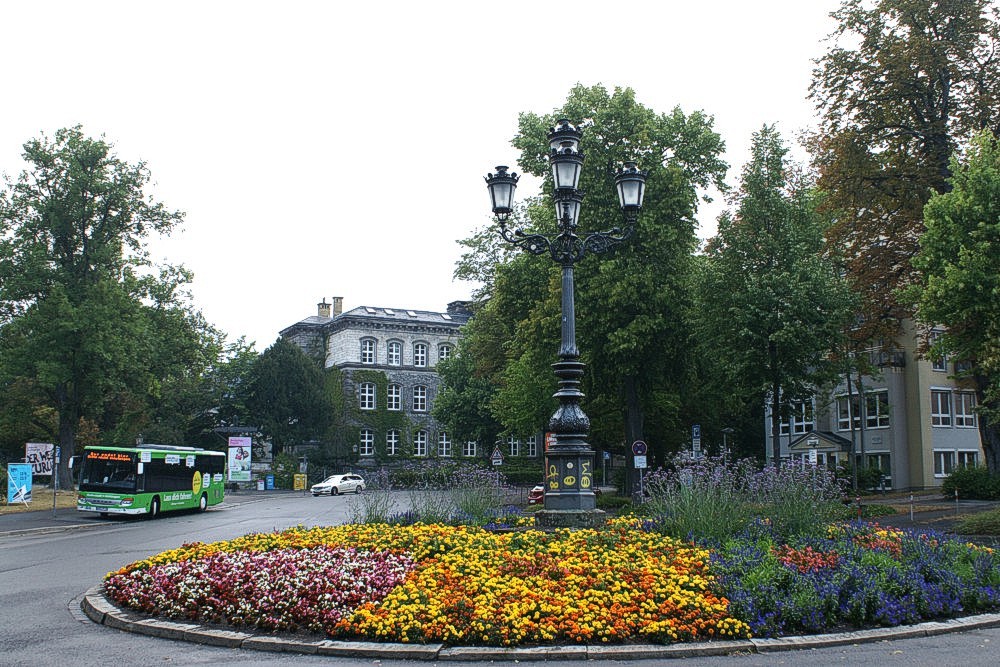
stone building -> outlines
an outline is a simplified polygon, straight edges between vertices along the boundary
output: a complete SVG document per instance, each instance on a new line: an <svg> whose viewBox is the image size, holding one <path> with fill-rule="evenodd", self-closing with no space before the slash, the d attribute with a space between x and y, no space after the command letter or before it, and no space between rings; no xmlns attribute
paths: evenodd
<svg viewBox="0 0 1000 667"><path fill-rule="evenodd" d="M446 312L417 311L408 309L362 306L343 312L343 297L333 297L333 303L319 302L316 314L282 330L282 337L297 344L308 353L322 358L326 368L337 368L343 372L347 419L356 439L351 448L362 463L416 457L478 457L484 454L475 442L454 442L451 436L430 414L441 384L435 366L454 352L462 327L471 315L467 302L456 301L448 305Z"/></svg>
<svg viewBox="0 0 1000 667"><path fill-rule="evenodd" d="M860 390L855 380L849 388L845 379L831 392L793 406L791 418L780 423L781 456L831 467L849 464L852 450L861 461L861 468L879 468L885 489L921 489L939 486L955 467L979 465L984 461L978 421L975 392L971 380L961 379L962 363L953 359L929 359L920 352L922 339L938 332L920 333L912 321L904 321L896 349L889 351L874 349L870 352L872 364L880 372L862 378ZM770 456L771 421L767 410L765 429Z"/></svg>

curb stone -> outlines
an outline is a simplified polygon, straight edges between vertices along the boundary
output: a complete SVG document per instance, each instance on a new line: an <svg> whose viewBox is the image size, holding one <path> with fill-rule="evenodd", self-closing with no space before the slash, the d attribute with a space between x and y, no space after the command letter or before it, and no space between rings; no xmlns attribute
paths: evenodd
<svg viewBox="0 0 1000 667"><path fill-rule="evenodd" d="M832 647L938 635L1000 626L1000 613L989 613L964 618L925 622L908 626L886 627L822 635L794 636L766 639L712 641L688 644L658 645L581 645L516 648L490 647L447 647L442 644L411 644L326 640L312 641L215 628L197 624L151 618L118 609L105 596L102 584L87 590L79 603L84 613L93 623L137 634L223 647L270 652L284 652L358 658L465 661L499 660L506 661L674 659L749 653L765 654L775 652Z"/></svg>

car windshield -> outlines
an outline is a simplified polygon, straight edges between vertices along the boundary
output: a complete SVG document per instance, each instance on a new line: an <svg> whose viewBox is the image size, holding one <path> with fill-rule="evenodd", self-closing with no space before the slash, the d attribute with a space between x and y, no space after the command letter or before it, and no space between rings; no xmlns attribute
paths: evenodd
<svg viewBox="0 0 1000 667"><path fill-rule="evenodd" d="M323 481L324 484L328 483L332 483L338 480L339 476L335 475L329 477Z"/></svg>

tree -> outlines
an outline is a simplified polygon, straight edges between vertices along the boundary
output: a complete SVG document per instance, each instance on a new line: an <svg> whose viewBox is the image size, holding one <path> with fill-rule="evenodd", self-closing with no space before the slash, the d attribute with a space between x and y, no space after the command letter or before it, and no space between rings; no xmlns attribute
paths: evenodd
<svg viewBox="0 0 1000 667"><path fill-rule="evenodd" d="M145 243L152 233L169 233L184 215L168 209L145 194L151 176L144 162L129 164L116 157L105 140L86 138L79 126L25 143L23 157L29 167L0 194L0 382L6 383L30 377L58 412L58 441L63 451L61 478L68 479L68 462L75 446L75 434L82 418L98 416L106 400L124 387L156 382L155 373L148 368L153 330L149 315L184 310L176 298L178 288L190 278L187 272L167 269L160 276L152 275Z"/></svg>
<svg viewBox="0 0 1000 667"><path fill-rule="evenodd" d="M948 191L949 160L955 149L982 128L1000 129L1000 11L990 0L952 0L943 3L924 0L845 0L832 15L838 22L831 49L817 63L809 94L822 114L821 127L812 142L813 159L819 171L818 187L828 195L823 206L836 216L828 235L829 245L845 253L849 275L856 290L863 295L863 321L854 334L862 340L894 336L899 318L910 315L897 292L915 279L910 259L916 253L923 228L923 208L931 193Z"/></svg>
<svg viewBox="0 0 1000 667"><path fill-rule="evenodd" d="M312 441L322 436L333 419L333 407L325 387L324 373L317 362L305 354L300 347L285 339L280 338L260 355L253 367L246 404L251 419L256 422L261 433L272 440L276 452L281 450L284 446Z"/></svg>
<svg viewBox="0 0 1000 667"><path fill-rule="evenodd" d="M928 326L943 325L947 328L935 345L935 354L947 354L970 365L967 373L976 387L980 433L988 467L993 473L1000 473L1000 145L995 135L986 131L974 139L966 156L952 160L949 192L932 196L925 209L925 232L920 240L920 250L912 263L921 272L919 282L907 293L916 302L918 319Z"/></svg>
<svg viewBox="0 0 1000 667"><path fill-rule="evenodd" d="M773 127L766 126L754 135L751 160L744 168L735 214L727 212L720 216L717 236L709 242L699 310L701 338L719 357L732 390L751 403L770 399L772 436L771 459L776 463L780 458L779 423L793 401L809 398L820 383L832 373L827 353L836 346L852 306L846 286L839 278L833 264L823 256L825 223L817 213L815 192L792 173L781 137Z"/></svg>
<svg viewBox="0 0 1000 667"><path fill-rule="evenodd" d="M632 89L575 86L564 104L551 115L521 113L514 145L520 152L519 163L524 171L544 179L542 197L531 201L523 213L528 230L552 234L555 227L548 162L548 130L560 118L569 118L583 128L582 150L586 156L580 187L588 193L581 216L581 234L622 225L613 182L622 162L633 160L649 173L644 207L633 240L612 254L588 256L575 265L578 344L587 367L584 379L585 410L592 415L592 435L612 445L644 438L658 451L676 447L687 431L682 419L682 387L687 350L684 317L689 296L687 286L696 239L694 231L699 189L712 185L724 188L723 142L712 128L712 119L699 111L686 116L679 108L661 115L637 102ZM486 274L493 286L475 318L488 320L466 336L472 349L481 350L500 386L491 403L494 415L512 432L527 433L546 423L555 406L551 396L556 384L549 365L555 360L560 328L560 267L545 257L518 255ZM477 257L505 259L502 253L483 251ZM645 420L652 413L660 420L651 425Z"/></svg>

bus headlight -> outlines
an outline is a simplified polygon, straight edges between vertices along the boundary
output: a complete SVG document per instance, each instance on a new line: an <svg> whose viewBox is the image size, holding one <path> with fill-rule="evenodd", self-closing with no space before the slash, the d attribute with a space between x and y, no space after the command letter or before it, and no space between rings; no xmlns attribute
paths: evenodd
<svg viewBox="0 0 1000 667"><path fill-rule="evenodd" d="M134 498L130 497L126 497L121 499L120 504L122 506L129 506L133 503L134 499Z"/></svg>

